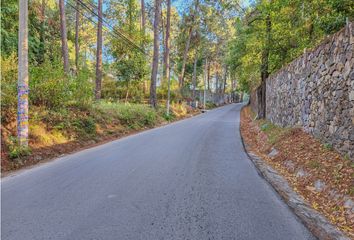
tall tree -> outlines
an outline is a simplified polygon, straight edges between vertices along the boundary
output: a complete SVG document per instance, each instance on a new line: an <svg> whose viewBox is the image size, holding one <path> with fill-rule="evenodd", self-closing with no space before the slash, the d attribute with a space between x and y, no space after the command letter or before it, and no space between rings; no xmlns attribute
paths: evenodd
<svg viewBox="0 0 354 240"><path fill-rule="evenodd" d="M143 0L141 0L141 23L142 39L142 47L144 47L144 43L145 33L146 26L145 11L145 1Z"/></svg>
<svg viewBox="0 0 354 240"><path fill-rule="evenodd" d="M207 88L209 92L210 90L210 75L211 65L211 61L207 61L208 65L207 63Z"/></svg>
<svg viewBox="0 0 354 240"><path fill-rule="evenodd" d="M159 51L159 32L160 16L161 0L155 0L155 11L154 16L155 14L154 21L154 45L153 54L152 71L151 75L150 96L150 103L152 107L156 108L157 106L156 84L157 74L158 69Z"/></svg>
<svg viewBox="0 0 354 240"><path fill-rule="evenodd" d="M28 70L28 0L20 0L19 3L19 29L18 52L18 112L17 121L18 141L21 146L28 146L28 96L29 88L28 83L29 79Z"/></svg>
<svg viewBox="0 0 354 240"><path fill-rule="evenodd" d="M45 11L46 1L44 0L41 1L40 16L40 31L39 36L40 40L39 51L39 56L38 63L42 63L44 62L45 48Z"/></svg>
<svg viewBox="0 0 354 240"><path fill-rule="evenodd" d="M141 0L141 36L141 46L145 51L145 40L146 24L145 7L145 0ZM144 95L146 94L148 86L147 81L145 78L143 81L143 91Z"/></svg>
<svg viewBox="0 0 354 240"><path fill-rule="evenodd" d="M98 0L98 17L97 36L97 41L96 60L96 81L95 96L96 100L99 100L101 98L101 94L102 74L102 0Z"/></svg>
<svg viewBox="0 0 354 240"><path fill-rule="evenodd" d="M193 72L192 81L193 88L192 97L194 102L196 98L196 89L197 81L196 82L197 75L196 77L197 73L197 65L198 55L197 57L198 53L198 48L195 53L194 60L193 68Z"/></svg>
<svg viewBox="0 0 354 240"><path fill-rule="evenodd" d="M80 22L79 24L80 18L80 4L79 0L76 0L76 4L75 21L75 59L76 73L78 73L79 67L79 30Z"/></svg>
<svg viewBox="0 0 354 240"><path fill-rule="evenodd" d="M64 70L66 74L69 74L70 69L69 62L68 46L67 41L67 35L66 20L65 7L64 0L59 0L60 21L61 42L62 44L61 49L62 47L62 54Z"/></svg>
<svg viewBox="0 0 354 240"><path fill-rule="evenodd" d="M266 81L269 75L269 57L270 53L271 35L271 21L269 13L266 16L265 20L266 26L266 38L265 45L262 52L261 67L261 84L258 90L258 118L265 118L266 116Z"/></svg>
<svg viewBox="0 0 354 240"><path fill-rule="evenodd" d="M188 36L185 47L183 56L181 73L180 74L179 79L179 83L180 87L183 87L184 83L184 79L186 63L191 40L193 32L194 24L196 16L198 10L199 0L195 0L195 8L193 13L192 14L190 26L188 32Z"/></svg>
<svg viewBox="0 0 354 240"><path fill-rule="evenodd" d="M166 29L165 43L164 62L164 75L166 80L170 79L169 78L170 72L170 31L171 23L170 25L171 9L171 0L166 0L167 2L167 10Z"/></svg>

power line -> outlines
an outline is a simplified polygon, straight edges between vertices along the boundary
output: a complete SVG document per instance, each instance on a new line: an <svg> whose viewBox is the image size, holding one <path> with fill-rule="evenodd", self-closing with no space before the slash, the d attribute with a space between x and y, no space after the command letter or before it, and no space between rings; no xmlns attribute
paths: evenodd
<svg viewBox="0 0 354 240"><path fill-rule="evenodd" d="M104 19L98 16L99 15L86 5L82 0L76 0L78 3L95 16L98 20L99 21L100 20L107 25L108 25L108 27L104 25L103 26L113 37L120 38L124 41L128 43L130 45L126 45L132 50L134 50L130 47L136 48L134 49L138 50L145 55L149 57L152 57L152 55L148 53L147 53L140 47L130 39L123 34L120 30L116 29L108 22ZM93 18L87 16L67 0L66 1L66 3L72 8L77 11L83 16L91 22L96 25L98 24L92 19ZM170 62L172 63L176 63L175 61L170 58ZM90 5L97 9L98 8L91 4Z"/></svg>
<svg viewBox="0 0 354 240"><path fill-rule="evenodd" d="M95 25L97 25L97 24L91 17L87 16L73 5L73 4L70 3L69 0L66 0L66 3L72 8L77 11L84 17L89 20L89 21ZM112 29L108 27L103 25L103 29L104 28L109 31L107 32L113 36L113 37L118 38L122 38L121 36L116 34ZM128 45L127 45L131 50L135 50L133 49L136 48L135 46L130 43L132 42L128 42ZM144 52L143 52L144 54L146 53ZM123 40L125 40L124 38ZM132 48L133 46L134 48Z"/></svg>
<svg viewBox="0 0 354 240"><path fill-rule="evenodd" d="M81 5L97 17L98 20L103 22L107 25L119 36L123 39L128 42L144 54L146 54L144 50L130 39L126 36L124 34L121 30L114 28L111 24L101 17L94 11L90 8L81 0L77 0Z"/></svg>

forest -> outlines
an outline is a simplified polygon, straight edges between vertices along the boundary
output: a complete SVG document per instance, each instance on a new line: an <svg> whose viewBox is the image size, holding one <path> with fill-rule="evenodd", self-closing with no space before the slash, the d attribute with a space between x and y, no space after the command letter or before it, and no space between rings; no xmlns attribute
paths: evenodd
<svg viewBox="0 0 354 240"><path fill-rule="evenodd" d="M251 1L229 0L154 0L57 0L40 0L22 1L8 0L1 3L1 107L2 145L11 158L16 158L36 147L43 147L75 140L85 137L90 138L101 131L110 133L118 130L107 127L113 125L120 125L135 129L151 126L162 119L169 121L173 118L184 114L197 106L196 101L202 106L203 90L209 97L204 103L209 107L240 97L261 85L268 76L281 68L301 54L306 49L310 49L323 40L325 36L341 29L354 15L354 2L350 0L259 0ZM171 112L165 108L171 104Z"/></svg>

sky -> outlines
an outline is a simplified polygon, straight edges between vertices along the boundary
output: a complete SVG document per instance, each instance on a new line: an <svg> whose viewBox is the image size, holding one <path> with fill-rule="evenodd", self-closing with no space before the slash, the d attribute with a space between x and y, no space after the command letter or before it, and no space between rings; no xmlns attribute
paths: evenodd
<svg viewBox="0 0 354 240"><path fill-rule="evenodd" d="M176 7L180 13L183 12L184 8L190 4L193 0L172 0L172 5ZM241 3L240 3L242 7L247 7L255 0L240 0Z"/></svg>

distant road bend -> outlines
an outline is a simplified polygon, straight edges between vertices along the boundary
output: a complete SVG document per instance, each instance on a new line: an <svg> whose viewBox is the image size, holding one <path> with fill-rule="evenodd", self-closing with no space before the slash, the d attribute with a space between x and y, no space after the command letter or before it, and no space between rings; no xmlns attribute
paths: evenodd
<svg viewBox="0 0 354 240"><path fill-rule="evenodd" d="M315 239L264 180L260 177L245 153L239 136L239 119L241 104L232 104L208 112L195 117L131 136L73 154L2 179L2 240L44 240L52 239L85 240L94 239L131 240L188 239L192 240L223 239L258 240L298 240Z"/></svg>

